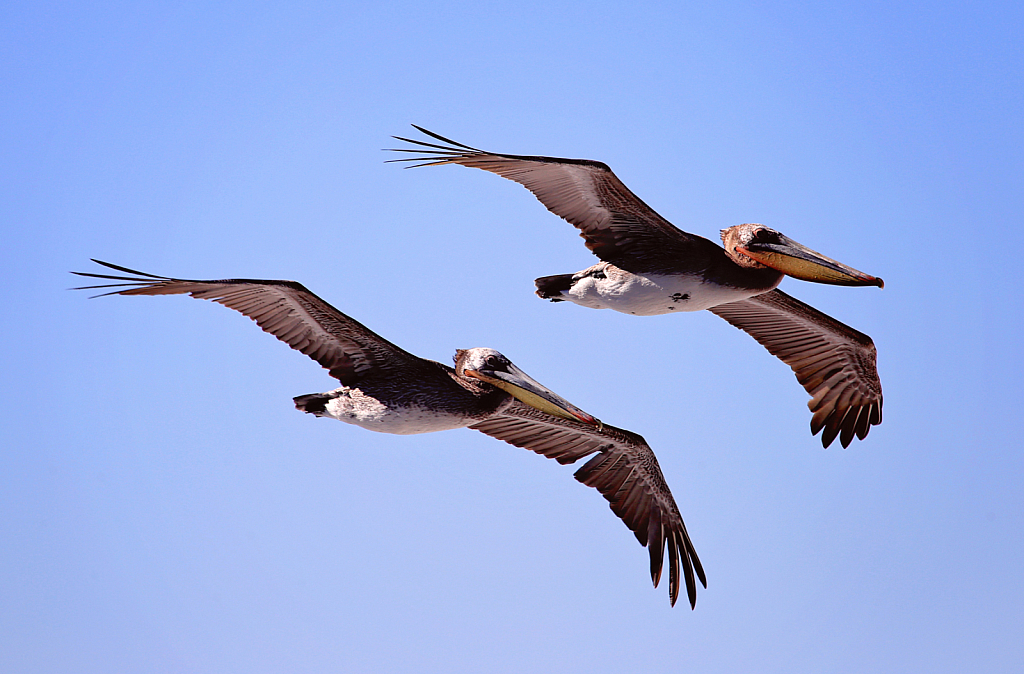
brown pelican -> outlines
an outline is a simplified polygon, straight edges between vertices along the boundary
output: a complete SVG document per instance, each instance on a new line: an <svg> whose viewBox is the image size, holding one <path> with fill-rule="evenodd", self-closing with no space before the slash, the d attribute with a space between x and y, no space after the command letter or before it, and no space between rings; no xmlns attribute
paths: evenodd
<svg viewBox="0 0 1024 674"><path fill-rule="evenodd" d="M695 575L706 588L705 576L678 509L651 448L640 435L602 423L532 379L499 352L484 347L455 351L455 368L409 354L325 302L297 282L253 279L188 280L157 276L95 260L99 264L131 276L73 272L81 276L119 281L75 289L124 288L103 295L185 295L215 301L254 320L263 330L320 363L342 386L332 391L295 397L295 408L317 416L333 418L374 431L398 434L412 434L467 427L566 464L594 454L574 475L577 480L598 490L610 503L611 509L649 550L651 575L655 586L659 585L666 546L669 554L669 595L673 606L678 596L681 565L691 608L696 604Z"/></svg>
<svg viewBox="0 0 1024 674"><path fill-rule="evenodd" d="M844 448L856 437L864 440L871 426L881 423L883 397L876 367L876 350L870 337L775 289L785 275L805 280L838 285L883 287L883 281L826 257L761 224L741 224L721 231L724 247L675 227L631 192L604 163L587 160L491 153L467 146L412 125L444 145L395 136L399 140L430 149L398 149L422 156L393 161L419 162L412 166L455 164L486 170L527 187L547 209L576 226L589 249L603 261L577 273L536 278L537 295L553 301L569 301L591 308L607 308L637 316L707 309L749 334L788 365L811 396L811 434L822 432L822 445L827 448L838 435Z"/></svg>

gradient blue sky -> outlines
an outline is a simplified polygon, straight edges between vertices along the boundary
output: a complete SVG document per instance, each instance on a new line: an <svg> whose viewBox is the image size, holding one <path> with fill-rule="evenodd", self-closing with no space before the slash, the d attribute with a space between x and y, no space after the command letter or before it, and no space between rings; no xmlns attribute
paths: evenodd
<svg viewBox="0 0 1024 674"><path fill-rule="evenodd" d="M7 290L0 393L0 670L7 672L908 672L1019 671L1024 664L1024 467L1020 436L1020 230L1024 165L1024 14L1019 3L561 3L13 3L0 7L0 272ZM786 280L783 289L875 338L885 395L885 420L865 441L824 451L808 431L807 397L788 369L750 339L709 313L641 318L541 301L532 295L534 277L583 269L594 261L574 231L512 182L457 166L403 171L382 152L413 123L492 151L603 159L639 196L680 227L712 238L732 223L764 222L817 250L886 280L885 290L838 288ZM296 412L290 397L334 387L324 371L229 310L185 298L87 298L67 271L91 269L90 256L160 274L202 278L243 277L298 279L343 311L415 354L447 362L457 347L494 346L550 388L604 420L645 435L659 457L709 577L693 612L650 587L645 553L595 492L576 483L566 467L468 430L409 437L382 435Z"/></svg>

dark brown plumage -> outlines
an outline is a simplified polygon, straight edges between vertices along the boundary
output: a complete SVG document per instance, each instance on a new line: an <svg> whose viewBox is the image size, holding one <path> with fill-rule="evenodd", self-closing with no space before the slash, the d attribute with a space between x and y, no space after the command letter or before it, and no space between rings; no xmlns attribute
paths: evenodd
<svg viewBox="0 0 1024 674"><path fill-rule="evenodd" d="M705 576L673 497L652 450L641 436L600 422L540 386L520 401L513 390L516 384L536 384L498 352L488 349L458 350L455 368L409 354L325 302L300 284L290 281L235 279L201 281L151 275L104 262L95 262L130 276L74 272L82 276L118 281L80 289L115 289L105 294L140 295L188 295L217 302L251 318L265 331L321 364L344 386L328 393L299 396L294 400L298 409L321 416L328 416L372 430L395 433L414 433L468 427L567 464L593 456L575 475L579 481L598 490L608 500L614 513L632 530L641 544L649 548L651 576L655 586L659 585L666 547L669 555L669 596L673 605L677 600L682 569L691 608L696 602L696 576L706 588ZM561 408L562 417L534 407L538 395L548 395L544 405Z"/></svg>
<svg viewBox="0 0 1024 674"><path fill-rule="evenodd" d="M837 436L845 448L855 436L864 440L871 426L881 423L882 393L876 366L876 351L871 338L775 289L785 275L836 285L882 285L881 279L859 272L806 248L764 225L744 224L722 230L724 248L707 239L679 230L630 191L604 163L588 160L492 153L458 143L414 125L416 129L444 144L396 137L419 147L395 150L419 155L402 161L415 162L414 166L457 164L491 172L525 186L552 212L576 226L589 249L604 262L577 273L546 276L536 280L538 296L555 301L567 300L593 308L608 308L637 315L708 309L746 332L794 369L801 384L811 394L812 434L822 433L822 445L828 447Z"/></svg>

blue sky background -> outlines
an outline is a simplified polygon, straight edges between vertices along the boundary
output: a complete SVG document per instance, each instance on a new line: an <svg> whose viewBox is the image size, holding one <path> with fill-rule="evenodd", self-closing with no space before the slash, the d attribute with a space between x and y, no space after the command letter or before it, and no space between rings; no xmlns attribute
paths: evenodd
<svg viewBox="0 0 1024 674"><path fill-rule="evenodd" d="M7 291L0 366L0 670L7 672L906 672L1019 671L1024 664L1024 471L1020 435L1020 250L1024 150L1024 14L1019 3L603 3L62 3L14 1L0 7L0 273ZM784 290L874 337L885 394L884 423L848 449L823 449L808 431L807 397L788 369L749 338L709 313L643 318L542 302L532 294L534 277L580 270L595 261L575 232L513 183L459 166L401 171L382 150L414 123L486 150L603 159L642 198L681 228L715 239L722 227L754 220L887 282L884 290L783 282ZM87 298L67 271L93 271L90 256L168 276L293 278L385 337L419 355L448 362L457 347L494 346L552 389L605 421L644 434L658 455L709 577L693 612L649 586L646 554L597 493L574 482L571 469L468 430L409 437L389 436L299 414L290 397L334 388L325 371L224 308L183 298Z"/></svg>

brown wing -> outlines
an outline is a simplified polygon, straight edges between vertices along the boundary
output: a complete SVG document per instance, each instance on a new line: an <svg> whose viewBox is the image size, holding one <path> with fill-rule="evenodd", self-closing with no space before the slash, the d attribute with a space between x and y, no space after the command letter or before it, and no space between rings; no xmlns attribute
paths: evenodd
<svg viewBox="0 0 1024 674"><path fill-rule="evenodd" d="M573 475L579 481L598 490L610 503L611 510L633 531L639 543L649 549L652 580L656 587L660 580L666 546L669 554L669 592L671 603L675 604L679 591L679 572L681 563L691 607L696 605L696 586L694 572L706 588L705 575L675 502L653 452L642 437L628 431L605 425L601 428L555 417L516 401L506 412L469 427L519 447L528 449L567 465L597 453Z"/></svg>
<svg viewBox="0 0 1024 674"><path fill-rule="evenodd" d="M881 424L883 396L876 366L876 350L871 338L776 289L748 299L714 306L709 310L751 335L771 353L792 367L798 380L812 397L808 404L812 412L811 429L813 435L823 430L822 445L827 448L839 434L843 448L848 446L855 435L863 440L873 425Z"/></svg>
<svg viewBox="0 0 1024 674"><path fill-rule="evenodd" d="M188 294L195 298L211 300L241 313L255 321L262 329L318 362L344 385L353 385L366 375L382 367L401 367L404 363L424 362L386 340L336 309L295 281L235 279L219 280L188 280L157 276L95 260L99 264L134 276L121 276L76 272L80 276L116 280L122 283L88 286L75 289L101 289L129 287L104 294L139 295L163 295Z"/></svg>
<svg viewBox="0 0 1024 674"><path fill-rule="evenodd" d="M442 145L400 137L396 139L430 149L404 148L396 151L427 155L394 161L421 162L412 166L457 164L489 171L525 186L551 211L577 227L589 248L601 259L636 273L676 268L681 262L706 251L707 246L718 247L702 237L682 232L643 202L620 181L606 164L597 161L490 153L457 143L414 125L416 129L446 144Z"/></svg>

